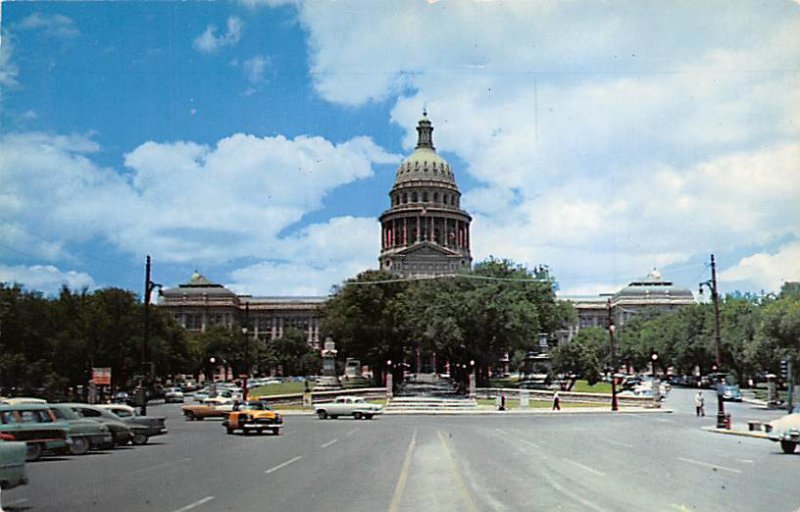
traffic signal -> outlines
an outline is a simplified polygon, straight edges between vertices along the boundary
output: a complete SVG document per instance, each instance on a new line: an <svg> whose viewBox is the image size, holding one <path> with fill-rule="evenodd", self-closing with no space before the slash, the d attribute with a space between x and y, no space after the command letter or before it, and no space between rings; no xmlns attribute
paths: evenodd
<svg viewBox="0 0 800 512"><path fill-rule="evenodd" d="M788 378L788 361L786 360L781 360L780 363L780 372L781 378L786 379Z"/></svg>

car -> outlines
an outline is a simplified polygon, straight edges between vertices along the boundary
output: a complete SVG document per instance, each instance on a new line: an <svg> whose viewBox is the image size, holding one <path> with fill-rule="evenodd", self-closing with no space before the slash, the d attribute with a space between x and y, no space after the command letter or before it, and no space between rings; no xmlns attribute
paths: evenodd
<svg viewBox="0 0 800 512"><path fill-rule="evenodd" d="M166 389L164 395L164 399L165 403L184 403L184 395L182 389L179 387L172 387Z"/></svg>
<svg viewBox="0 0 800 512"><path fill-rule="evenodd" d="M134 407L120 404L104 404L97 406L111 412L124 422L130 425L140 426L145 428L133 428L131 442L136 445L146 444L150 437L166 434L167 430L165 423L165 417L161 416L141 416Z"/></svg>
<svg viewBox="0 0 800 512"><path fill-rule="evenodd" d="M113 446L113 439L110 431L107 426L90 419L84 418L66 405L60 404L49 404L48 406L56 418L69 424L69 430L68 434L72 441L69 450L72 455L82 455L88 452L91 448L100 449L104 449Z"/></svg>
<svg viewBox="0 0 800 512"><path fill-rule="evenodd" d="M0 402L1 404L10 405L33 404L45 404L48 402L44 399L29 397L14 397L12 398L3 398Z"/></svg>
<svg viewBox="0 0 800 512"><path fill-rule="evenodd" d="M213 417L222 418L226 418L233 409L235 401L229 398L206 398L196 405L186 405L181 408L186 420L201 420Z"/></svg>
<svg viewBox="0 0 800 512"><path fill-rule="evenodd" d="M765 428L768 439L774 442L779 442L784 453L790 454L794 452L800 440L800 406L796 406L791 413L772 421L768 422Z"/></svg>
<svg viewBox="0 0 800 512"><path fill-rule="evenodd" d="M248 402L235 405L232 412L229 413L227 419L222 423L228 434L233 434L236 430L240 430L245 434L252 432L262 433L266 430L271 431L273 435L279 435L283 424L283 419L279 413L271 409L268 405L261 401L250 401Z"/></svg>
<svg viewBox="0 0 800 512"><path fill-rule="evenodd" d="M69 403L64 404L83 417L96 421L105 425L111 433L113 442L113 446L123 446L128 444L132 439L134 431L144 430L147 427L129 424L124 422L110 411L94 405L79 403Z"/></svg>
<svg viewBox="0 0 800 512"><path fill-rule="evenodd" d="M13 435L7 434L0 434L0 488L4 490L27 484L28 480L26 472L26 459L27 447L24 442L14 441Z"/></svg>
<svg viewBox="0 0 800 512"><path fill-rule="evenodd" d="M722 386L722 399L725 401L732 401L741 402L743 398L740 390L738 385L726 385L728 384Z"/></svg>
<svg viewBox="0 0 800 512"><path fill-rule="evenodd" d="M58 420L46 404L20 404L16 405L0 405L0 432L12 436L14 440L26 442L26 461L37 461L45 451L57 453L68 453L71 442L69 435L69 425L65 422Z"/></svg>
<svg viewBox="0 0 800 512"><path fill-rule="evenodd" d="M314 410L320 419L325 419L330 418L335 419L339 416L351 416L355 419L370 419L375 415L382 414L382 405L371 404L362 397L346 396L341 396L336 398L331 402L314 404Z"/></svg>

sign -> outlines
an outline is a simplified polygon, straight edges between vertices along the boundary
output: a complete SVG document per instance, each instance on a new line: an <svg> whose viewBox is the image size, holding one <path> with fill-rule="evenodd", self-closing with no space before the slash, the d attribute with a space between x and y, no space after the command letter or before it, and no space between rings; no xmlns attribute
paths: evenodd
<svg viewBox="0 0 800 512"><path fill-rule="evenodd" d="M520 403L520 408L528 408L530 405L530 392L526 390L522 391L520 391L519 399Z"/></svg>
<svg viewBox="0 0 800 512"><path fill-rule="evenodd" d="M305 408L309 408L313 407L312 398L312 393L309 391L304 391L302 401L303 399L303 407Z"/></svg>
<svg viewBox="0 0 800 512"><path fill-rule="evenodd" d="M104 386L111 385L111 367L106 367L104 368L92 368L92 383L99 386Z"/></svg>

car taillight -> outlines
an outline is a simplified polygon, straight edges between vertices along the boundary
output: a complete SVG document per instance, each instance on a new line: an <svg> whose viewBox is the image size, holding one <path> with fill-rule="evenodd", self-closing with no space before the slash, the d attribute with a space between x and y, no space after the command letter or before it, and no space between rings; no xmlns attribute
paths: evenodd
<svg viewBox="0 0 800 512"><path fill-rule="evenodd" d="M0 440L7 441L13 441L16 439L15 438L12 434L4 433L0 433Z"/></svg>

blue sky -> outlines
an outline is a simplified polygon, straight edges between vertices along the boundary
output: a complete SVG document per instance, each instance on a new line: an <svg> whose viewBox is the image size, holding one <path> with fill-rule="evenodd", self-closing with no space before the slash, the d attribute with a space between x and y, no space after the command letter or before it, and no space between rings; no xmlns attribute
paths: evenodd
<svg viewBox="0 0 800 512"><path fill-rule="evenodd" d="M153 256L153 279L170 287L185 281L195 269L239 292L263 295L326 294L332 285L378 263L380 213L389 206L388 195L398 163L414 148L416 120L427 106L437 148L455 168L465 207L473 216L473 255L477 261L494 255L530 265L549 264L566 295L613 291L656 266L668 278L693 289L709 276L708 255L717 253L722 291L777 291L783 281L800 279L800 6L799 2L533 2L251 1L235 2L15 2L2 4L2 44L0 48L0 279L53 294L61 285L141 289L145 254Z"/></svg>

